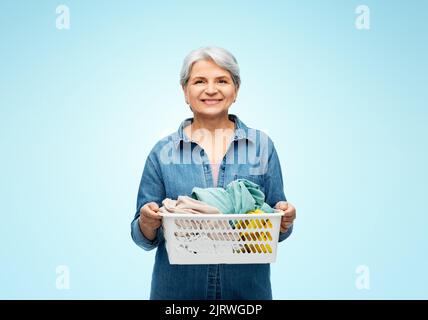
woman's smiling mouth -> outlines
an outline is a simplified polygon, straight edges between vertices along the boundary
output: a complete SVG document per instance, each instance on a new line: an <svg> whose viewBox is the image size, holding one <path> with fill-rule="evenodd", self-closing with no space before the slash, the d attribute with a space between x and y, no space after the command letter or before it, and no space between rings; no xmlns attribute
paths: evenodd
<svg viewBox="0 0 428 320"><path fill-rule="evenodd" d="M208 105L213 105L218 103L222 101L224 99L201 99L201 101Z"/></svg>

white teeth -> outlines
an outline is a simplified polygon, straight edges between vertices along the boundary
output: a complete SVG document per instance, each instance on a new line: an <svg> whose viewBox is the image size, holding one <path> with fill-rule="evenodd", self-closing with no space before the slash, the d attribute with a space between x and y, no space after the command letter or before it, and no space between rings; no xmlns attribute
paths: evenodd
<svg viewBox="0 0 428 320"><path fill-rule="evenodd" d="M217 103L221 102L221 100L217 100L209 99L211 100L205 99L203 100L202 101L206 104L213 105L215 104L219 104Z"/></svg>

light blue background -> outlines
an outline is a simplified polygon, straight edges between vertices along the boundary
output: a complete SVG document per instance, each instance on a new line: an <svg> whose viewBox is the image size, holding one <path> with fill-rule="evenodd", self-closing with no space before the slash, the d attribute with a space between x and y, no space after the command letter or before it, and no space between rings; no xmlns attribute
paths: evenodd
<svg viewBox="0 0 428 320"><path fill-rule="evenodd" d="M7 299L147 299L155 252L142 251L130 239L130 223L134 214L138 186L147 153L159 138L177 129L182 120L191 115L177 83L183 57L192 49L206 45L224 46L235 55L241 67L242 85L237 102L230 109L249 126L265 130L275 142L282 164L287 196L296 207L298 216L292 237L280 244L277 262L271 266L274 299L365 299L428 298L427 173L427 19L428 5L426 1L196 1L0 1L0 144L1 150L0 298ZM69 5L71 15L71 30L56 30L56 6L60 4ZM367 4L371 11L371 30L357 30L355 7ZM57 265L67 265L70 270L70 290L56 290ZM358 265L366 265L370 271L370 290L358 290L355 284Z"/></svg>

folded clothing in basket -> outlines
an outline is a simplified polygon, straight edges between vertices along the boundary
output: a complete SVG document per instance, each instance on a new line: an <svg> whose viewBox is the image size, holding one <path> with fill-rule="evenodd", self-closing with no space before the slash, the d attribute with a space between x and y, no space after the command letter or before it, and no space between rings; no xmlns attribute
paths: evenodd
<svg viewBox="0 0 428 320"><path fill-rule="evenodd" d="M179 196L177 200L173 200L169 198L164 199L162 202L163 206L158 210L162 213L186 213L199 214L203 213L208 214L220 214L221 212L215 207L209 205L201 201L192 198L187 196Z"/></svg>
<svg viewBox="0 0 428 320"><path fill-rule="evenodd" d="M260 213L260 211L252 212L256 210L261 210L262 212L271 213L275 211L265 202L264 203L265 197L264 193L260 189L259 185L246 179L238 179L228 184L225 189L221 188L200 188L196 187L192 189L192 198L203 202L208 205L215 207L221 212L225 214L238 214L254 212L255 213Z"/></svg>
<svg viewBox="0 0 428 320"><path fill-rule="evenodd" d="M247 214L260 214L265 213L260 209L254 209L256 210L248 211Z"/></svg>

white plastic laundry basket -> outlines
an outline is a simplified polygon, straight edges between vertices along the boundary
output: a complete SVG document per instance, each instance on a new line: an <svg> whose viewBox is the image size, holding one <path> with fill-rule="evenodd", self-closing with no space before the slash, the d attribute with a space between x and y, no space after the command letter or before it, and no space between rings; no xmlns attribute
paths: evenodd
<svg viewBox="0 0 428 320"><path fill-rule="evenodd" d="M275 213L247 214L192 214L182 213L162 214L164 234L170 264L220 264L271 263L276 261L277 246L282 212L277 209Z"/></svg>

